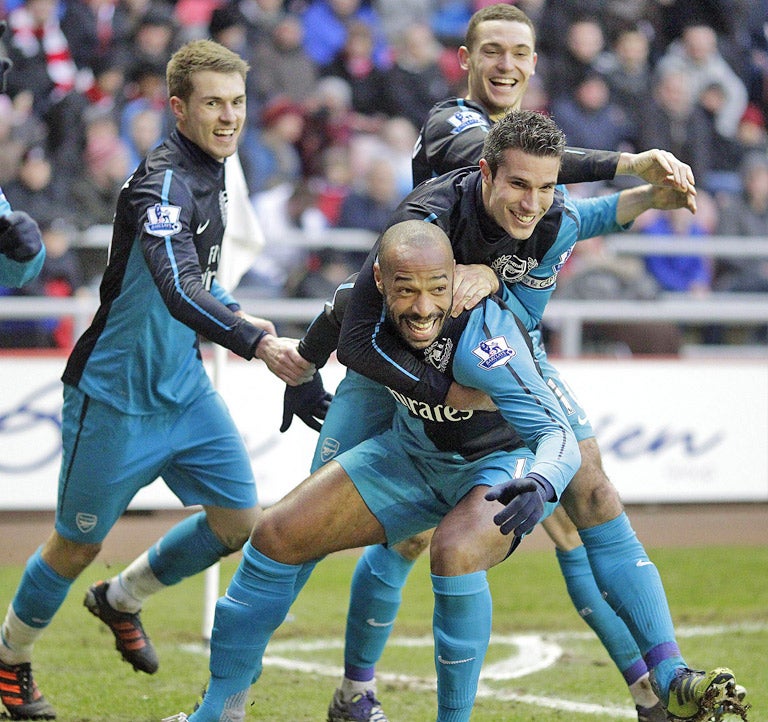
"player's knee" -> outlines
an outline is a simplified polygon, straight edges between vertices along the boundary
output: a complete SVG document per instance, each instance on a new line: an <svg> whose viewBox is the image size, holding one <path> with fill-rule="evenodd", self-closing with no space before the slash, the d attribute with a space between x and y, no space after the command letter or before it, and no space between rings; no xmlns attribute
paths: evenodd
<svg viewBox="0 0 768 722"><path fill-rule="evenodd" d="M467 536L458 529L438 527L433 536L430 547L430 556L431 572L436 575L443 576L455 576L467 574L489 568L488 555L489 549L480 541L476 544L468 542ZM504 536L499 533L499 537Z"/></svg>
<svg viewBox="0 0 768 722"><path fill-rule="evenodd" d="M44 546L42 553L42 557L47 564L60 575L70 579L76 578L94 560L101 550L102 542L85 544L78 543L64 538L54 533Z"/></svg>
<svg viewBox="0 0 768 722"><path fill-rule="evenodd" d="M623 509L618 492L603 470L599 449L594 438L579 442L582 453L582 464L560 499L568 515L578 528L583 529L615 518Z"/></svg>

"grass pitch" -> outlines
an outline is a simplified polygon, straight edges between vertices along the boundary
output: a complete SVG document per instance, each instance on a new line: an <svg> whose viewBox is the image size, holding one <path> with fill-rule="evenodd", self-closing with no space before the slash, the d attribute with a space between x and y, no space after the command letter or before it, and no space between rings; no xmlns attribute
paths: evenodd
<svg viewBox="0 0 768 722"><path fill-rule="evenodd" d="M570 606L553 552L521 551L489 573L494 600L494 636L484 668L494 679L483 679L472 722L591 722L634 719L632 702L619 674L600 644ZM111 633L81 606L86 587L96 579L110 577L116 570L97 560L76 583L57 617L37 645L33 669L40 688L57 709L59 722L155 722L178 711L190 711L207 677L207 658L201 642L203 576L191 579L154 597L147 605L142 618L160 654L161 668L153 677L133 672L114 649ZM749 691L750 722L767 722L768 710L768 548L651 549L662 575L684 654L692 667L730 666ZM343 634L349 582L357 553L333 555L320 564L268 648L264 674L252 690L247 720L278 722L324 722L327 705L341 673ZM431 642L432 597L426 558L421 558L410 577L392 639L379 666L379 697L392 722L429 722L435 719L434 673ZM21 575L21 567L0 567L0 606L4 610ZM237 565L231 558L221 565L222 591Z"/></svg>

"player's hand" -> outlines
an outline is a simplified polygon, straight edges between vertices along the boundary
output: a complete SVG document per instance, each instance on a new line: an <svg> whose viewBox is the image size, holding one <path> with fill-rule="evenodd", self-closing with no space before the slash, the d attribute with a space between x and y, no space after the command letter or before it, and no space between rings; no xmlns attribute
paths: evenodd
<svg viewBox="0 0 768 722"><path fill-rule="evenodd" d="M631 175L636 176L654 185L665 186L681 191L695 193L695 180L691 167L679 160L669 151L657 149L652 149L638 153L621 153L616 175Z"/></svg>
<svg viewBox="0 0 768 722"><path fill-rule="evenodd" d="M34 219L25 212L21 211L14 211L8 215L0 217L0 252L17 261L23 262L33 258L40 250L42 246L42 236L38 225Z"/></svg>
<svg viewBox="0 0 768 722"><path fill-rule="evenodd" d="M454 286L452 316L457 317L466 309L471 309L485 298L499 290L499 280L494 271L488 266L477 264L468 265L456 264L454 272Z"/></svg>
<svg viewBox="0 0 768 722"><path fill-rule="evenodd" d="M503 509L494 516L493 522L499 526L502 534L507 535L512 532L519 537L531 532L542 517L545 503L551 495L551 488L547 489L543 480L535 475L508 481L492 487L485 495L485 499L489 501L497 501L504 505Z"/></svg>
<svg viewBox="0 0 768 722"><path fill-rule="evenodd" d="M695 214L697 209L695 193L680 191L670 187L658 186L654 186L652 190L653 197L652 204L652 208L663 210L671 210L681 208L687 208L690 212Z"/></svg>
<svg viewBox="0 0 768 722"><path fill-rule="evenodd" d="M261 339L256 348L255 356L266 363L270 371L291 387L310 381L316 370L315 366L300 355L298 351L298 340L284 337L278 337L268 333Z"/></svg>
<svg viewBox="0 0 768 722"><path fill-rule="evenodd" d="M284 403L282 423L280 433L287 431L291 424L294 415L303 421L309 428L319 431L325 418L332 399L333 395L325 390L320 373L316 371L310 381L296 386L286 386L284 397Z"/></svg>

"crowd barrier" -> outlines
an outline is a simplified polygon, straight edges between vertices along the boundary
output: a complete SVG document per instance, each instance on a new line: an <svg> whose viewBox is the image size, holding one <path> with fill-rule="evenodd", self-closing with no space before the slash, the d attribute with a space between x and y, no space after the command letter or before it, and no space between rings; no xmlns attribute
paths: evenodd
<svg viewBox="0 0 768 722"><path fill-rule="evenodd" d="M627 503L768 502L768 365L765 360L729 359L713 363L701 360L611 360L559 360L561 372L588 411L602 449L605 467ZM61 377L65 356L23 352L0 354L0 509L55 509L60 447ZM215 368L213 359L206 360L243 436L250 454L262 504L273 503L306 477L318 434L295 419L288 432L280 434L284 385L259 362L229 357L223 367ZM138 494L133 509L175 508L180 505L161 482L154 483ZM334 390L345 371L334 359L321 371L327 389Z"/></svg>

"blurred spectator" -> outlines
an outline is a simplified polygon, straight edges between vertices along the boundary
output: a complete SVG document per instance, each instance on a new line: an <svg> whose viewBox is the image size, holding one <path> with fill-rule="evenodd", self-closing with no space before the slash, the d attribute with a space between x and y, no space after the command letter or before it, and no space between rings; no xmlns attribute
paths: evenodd
<svg viewBox="0 0 768 722"><path fill-rule="evenodd" d="M221 8L225 8L229 6L236 7L237 3L232 0L175 0L174 11L175 18L179 25L179 42L183 43L190 40L201 39L208 36L210 24L214 13Z"/></svg>
<svg viewBox="0 0 768 722"><path fill-rule="evenodd" d="M242 278L237 290L238 297L282 297L293 294L296 287L306 272L309 253L299 245L282 242L284 238L293 232L315 233L328 226L326 221L315 205L316 196L309 184L302 182L295 186L288 182L254 195L252 199L257 218L264 231L265 245L252 267Z"/></svg>
<svg viewBox="0 0 768 722"><path fill-rule="evenodd" d="M431 21L436 8L437 0L373 0L372 5L380 18L383 31L389 45L395 46L412 25L428 25Z"/></svg>
<svg viewBox="0 0 768 722"><path fill-rule="evenodd" d="M294 103L302 103L314 90L318 76L317 68L305 51L303 43L304 29L299 19L293 15L285 15L257 45L254 56L254 69L250 74L254 77L256 88L256 98L267 102L274 97L283 96L290 98Z"/></svg>
<svg viewBox="0 0 768 722"><path fill-rule="evenodd" d="M753 152L746 156L740 170L743 193L729 199L721 209L717 233L721 235L768 238L768 155L764 152ZM768 259L726 257L718 261L714 287L716 291L768 293Z"/></svg>
<svg viewBox="0 0 768 722"><path fill-rule="evenodd" d="M321 68L331 63L344 48L349 28L356 22L363 22L371 28L373 40L373 57L375 65L379 68L387 68L391 63L390 49L385 39L380 19L374 10L360 0L310 0L302 16L304 31L304 46L311 59Z"/></svg>
<svg viewBox="0 0 768 722"><path fill-rule="evenodd" d="M418 137L418 128L405 117L394 117L386 121L382 127L379 135L386 147L395 169L397 189L400 197L404 197L412 188L412 159L413 149Z"/></svg>
<svg viewBox="0 0 768 722"><path fill-rule="evenodd" d="M652 97L648 99L640 115L638 126L638 150L662 148L671 152L678 158L690 165L696 178L703 179L712 164L712 158L716 151L710 123L704 110L696 101L688 76L680 71L668 68L658 74Z"/></svg>
<svg viewBox="0 0 768 722"><path fill-rule="evenodd" d="M302 137L305 123L302 108L294 103L290 99L278 97L265 107L261 122L261 129L251 146L241 149L241 160L249 189L251 193L263 191L285 183L293 185L299 182L303 176L303 169L298 144Z"/></svg>
<svg viewBox="0 0 768 722"><path fill-rule="evenodd" d="M287 15L284 0L240 0L238 6L240 10L247 19L249 40L254 47L269 36L282 19Z"/></svg>
<svg viewBox="0 0 768 722"><path fill-rule="evenodd" d="M152 107L138 108L127 117L124 129L120 134L120 139L127 153L127 165L130 171L136 168L138 164L149 151L158 145L164 135L164 114L156 108Z"/></svg>
<svg viewBox="0 0 768 722"><path fill-rule="evenodd" d="M768 32L766 32L766 18L768 18L768 0L753 0L748 3L749 11L746 24L746 30L749 40L749 49L747 67L745 76L750 101L764 116L768 115Z"/></svg>
<svg viewBox="0 0 768 722"><path fill-rule="evenodd" d="M325 149L322 154L322 170L321 175L310 178L310 185L316 196L315 205L322 213L328 225L333 226L337 225L343 201L351 191L352 171L350 157L350 151L348 146L334 145Z"/></svg>
<svg viewBox="0 0 768 722"><path fill-rule="evenodd" d="M713 265L709 256L669 255L646 255L645 260L646 268L656 280L662 291L688 294L700 297L708 295L712 289ZM712 235L716 227L718 218L717 207L710 195L699 189L697 196L697 214L691 214L686 208L667 211L650 210L640 216L635 225L636 232L657 236L669 236L674 235L689 238ZM651 241L648 248L653 248Z"/></svg>
<svg viewBox="0 0 768 722"><path fill-rule="evenodd" d="M576 243L573 253L558 277L554 298L611 302L616 300L651 301L659 297L659 284L646 269L643 260L637 257L613 254L607 251L602 237L594 237ZM678 354L682 339L682 335L677 324L670 322L651 322L640 324L626 324L610 322L585 322L582 335L583 352L623 356L635 354ZM560 341L555 330L549 329L554 334L549 343L556 345Z"/></svg>
<svg viewBox="0 0 768 722"><path fill-rule="evenodd" d="M47 132L43 123L35 118L31 111L31 95L22 93L17 95L12 101L7 95L0 94L0 187L4 187L13 179L17 177L20 164L25 150L33 145L43 145Z"/></svg>
<svg viewBox="0 0 768 722"><path fill-rule="evenodd" d="M126 179L135 166L130 164L130 152L120 137L117 123L112 115L104 112L92 112L86 123L86 139L81 172L72 180L69 195L77 212L75 223L81 231L97 224L112 224L118 195Z"/></svg>
<svg viewBox="0 0 768 722"><path fill-rule="evenodd" d="M377 66L374 56L374 40L371 27L363 21L351 21L348 26L344 44L329 63L324 65L320 71L322 75L340 77L348 83L351 89L351 105L355 112L371 116L390 115L386 102L388 95L385 90L390 82L389 71Z"/></svg>
<svg viewBox="0 0 768 722"><path fill-rule="evenodd" d="M135 28L128 51L128 59L133 66L146 62L165 68L170 57L178 46L179 40L177 36L179 28L173 13L173 7L166 2L153 0L140 18Z"/></svg>
<svg viewBox="0 0 768 722"><path fill-rule="evenodd" d="M650 45L646 34L637 27L633 26L620 31L613 43L611 52L607 55L604 75L611 94L611 99L625 110L633 120L637 118L643 105L651 94L652 82L652 72L649 59Z"/></svg>
<svg viewBox="0 0 768 722"><path fill-rule="evenodd" d="M768 152L768 131L766 127L766 117L756 104L749 104L745 112L740 121L737 133L737 140L747 154L751 150Z"/></svg>
<svg viewBox="0 0 768 722"><path fill-rule="evenodd" d="M90 105L113 112L117 116L122 108L123 98L123 89L126 79L123 66L114 52L110 52L91 62L91 66L94 76L93 83L86 93L86 97Z"/></svg>
<svg viewBox="0 0 768 722"><path fill-rule="evenodd" d="M19 289L0 289L0 295L10 295L64 297L89 294L78 257L71 246L75 229L62 219L48 219L40 224L43 241L46 249L46 257L40 273L36 279ZM54 317L20 321L0 321L0 346L7 348L26 348L33 347L71 349L73 342L73 322L71 317Z"/></svg>
<svg viewBox="0 0 768 722"><path fill-rule="evenodd" d="M687 84L696 99L706 87L717 85L722 89L724 96L716 117L716 127L721 136L728 138L735 137L738 123L747 106L747 91L744 83L722 56L718 48L718 36L712 27L695 23L684 28L681 38L671 43L664 55L659 61L657 68L661 74L669 70L675 70L685 75Z"/></svg>
<svg viewBox="0 0 768 722"><path fill-rule="evenodd" d="M432 105L450 96L450 88L439 65L439 61L443 48L437 41L429 26L424 23L417 23L404 28L395 45L395 62L389 74L385 88L388 99L386 103L387 111L391 116L403 116L420 129Z"/></svg>
<svg viewBox="0 0 768 722"><path fill-rule="evenodd" d="M57 13L58 5L57 0L26 0L22 5L9 13L7 45L9 56L14 66L6 75L6 91L12 97L23 90L33 94L33 110L38 117L45 118L53 106L61 102L75 89L83 91L89 87L92 79L90 71L79 71L72 58L69 45L60 25Z"/></svg>
<svg viewBox="0 0 768 722"><path fill-rule="evenodd" d="M609 89L604 77L593 71L589 71L575 87L572 95L563 95L553 100L550 108L552 116L564 132L570 145L586 148L614 150L627 150L630 146L636 132L625 110L619 105L611 101Z"/></svg>
<svg viewBox="0 0 768 722"><path fill-rule="evenodd" d="M603 32L609 43L618 36L621 29L641 23L647 25L653 22L657 0L543 0L539 0L541 6L530 11L520 2L516 2L530 17L535 19L537 31L537 46L540 53L548 57L560 52L560 45L573 23L587 17L599 20Z"/></svg>
<svg viewBox="0 0 768 722"><path fill-rule="evenodd" d="M383 231L387 224L400 199L394 165L388 156L381 154L368 159L367 169L358 186L353 185L353 189L342 202L337 226L343 228L359 228L379 233ZM365 259L366 253L357 256L352 262L352 266L359 267Z"/></svg>
<svg viewBox="0 0 768 722"><path fill-rule="evenodd" d="M256 63L255 52L248 39L248 22L235 2L229 2L213 9L207 29L208 36L244 58L252 67L246 79L246 84L248 123L252 125L257 125L263 108L262 98L259 91L258 79L262 70L261 65Z"/></svg>
<svg viewBox="0 0 768 722"><path fill-rule="evenodd" d="M129 70L126 85L124 89L125 99L119 118L121 136L131 152L130 164L133 169L143 157L140 152L142 146L155 147L165 137L169 121L166 100L167 93L164 67L155 61L146 58L136 62ZM136 115L144 115L141 135L137 136L134 120ZM155 138L150 142L146 137L149 127L155 127L157 132ZM160 120L159 127L147 123L150 116ZM142 142L137 142L140 136Z"/></svg>
<svg viewBox="0 0 768 722"><path fill-rule="evenodd" d="M5 194L12 207L24 209L42 226L57 218L63 218L72 223L74 211L67 202L65 185L68 181L67 175L60 173L54 173L50 157L43 146L33 146L25 151L19 168L18 177L4 186Z"/></svg>
<svg viewBox="0 0 768 722"><path fill-rule="evenodd" d="M67 39L74 61L79 68L90 67L95 73L97 64L114 55L116 49L125 48L131 35L132 29L131 18L125 5L117 0L69 0L62 4L61 27Z"/></svg>
<svg viewBox="0 0 768 722"><path fill-rule="evenodd" d="M553 102L560 97L571 95L578 84L591 72L602 72L607 66L605 37L601 25L596 19L584 17L576 20L569 26L565 35L563 48L556 54L546 55L540 54L537 70L543 72L545 88Z"/></svg>
<svg viewBox="0 0 768 722"><path fill-rule="evenodd" d="M352 107L352 92L348 82L336 76L327 76L319 79L312 94L305 101L305 128L300 145L300 149L305 177L314 177L322 174L322 155L324 150L332 146L348 146L353 136L359 132L375 132L380 127L380 123L354 111Z"/></svg>

